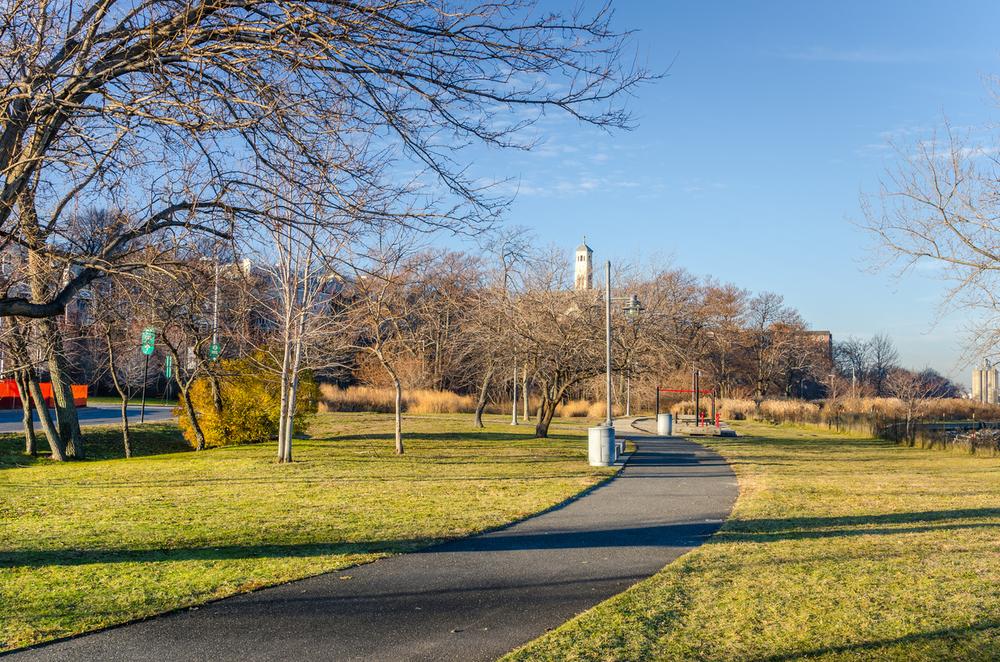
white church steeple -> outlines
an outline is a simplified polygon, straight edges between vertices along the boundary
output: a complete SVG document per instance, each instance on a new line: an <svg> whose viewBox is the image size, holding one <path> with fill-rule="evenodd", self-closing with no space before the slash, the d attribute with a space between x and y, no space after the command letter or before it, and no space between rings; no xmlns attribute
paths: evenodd
<svg viewBox="0 0 1000 662"><path fill-rule="evenodd" d="M584 236L583 243L576 248L574 267L575 277L574 286L576 291L589 290L593 289L593 274L592 257L593 251L586 243L586 237Z"/></svg>

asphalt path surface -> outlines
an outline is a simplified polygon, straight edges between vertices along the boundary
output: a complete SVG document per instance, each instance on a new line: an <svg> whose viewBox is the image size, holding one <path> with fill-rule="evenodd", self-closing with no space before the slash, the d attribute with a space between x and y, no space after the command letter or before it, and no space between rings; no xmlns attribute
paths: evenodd
<svg viewBox="0 0 1000 662"><path fill-rule="evenodd" d="M89 405L77 410L81 425L114 425L120 423L120 405ZM22 422L22 412L19 408L12 410L0 410L0 433L19 432L23 431ZM165 422L173 420L172 407L155 406L147 403L145 415L145 422ZM140 407L131 405L128 409L130 423L138 423L140 414ZM41 425L36 413L32 413L35 430L41 430Z"/></svg>
<svg viewBox="0 0 1000 662"><path fill-rule="evenodd" d="M620 427L619 436L633 437L638 447L618 477L561 506L498 531L466 538L344 570L214 602L203 606L15 653L15 660L439 660L492 660L653 574L709 537L729 514L738 492L735 476L723 459L712 451L684 439L625 435Z"/></svg>

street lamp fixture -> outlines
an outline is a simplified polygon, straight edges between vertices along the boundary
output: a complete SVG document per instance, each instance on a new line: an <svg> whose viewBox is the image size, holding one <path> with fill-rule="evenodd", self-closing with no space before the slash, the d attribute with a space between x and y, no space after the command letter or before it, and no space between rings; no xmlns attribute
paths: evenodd
<svg viewBox="0 0 1000 662"><path fill-rule="evenodd" d="M633 294L626 298L627 303L623 307L623 311L630 320L636 320L639 316L645 309L639 300L637 295Z"/></svg>

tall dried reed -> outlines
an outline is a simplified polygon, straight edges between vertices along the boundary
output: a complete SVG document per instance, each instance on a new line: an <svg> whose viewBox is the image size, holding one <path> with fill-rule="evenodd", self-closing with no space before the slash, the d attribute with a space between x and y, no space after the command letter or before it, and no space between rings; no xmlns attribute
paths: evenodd
<svg viewBox="0 0 1000 662"><path fill-rule="evenodd" d="M394 411L394 391L390 388L380 388L364 386L353 386L343 389L330 385L321 385L320 391L319 411L390 413ZM403 390L403 405L406 412L415 414L456 413L472 413L475 408L475 400L471 396L461 395L448 391L439 391L427 389Z"/></svg>

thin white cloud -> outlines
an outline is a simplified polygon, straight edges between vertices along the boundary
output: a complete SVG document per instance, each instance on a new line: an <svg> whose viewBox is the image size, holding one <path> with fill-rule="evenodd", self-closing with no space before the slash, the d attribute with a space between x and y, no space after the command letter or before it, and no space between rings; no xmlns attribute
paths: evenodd
<svg viewBox="0 0 1000 662"><path fill-rule="evenodd" d="M707 181L702 179L695 178L683 182L681 186L682 191L689 194L698 194L713 191L719 191L728 188L725 183L717 181Z"/></svg>
<svg viewBox="0 0 1000 662"><path fill-rule="evenodd" d="M786 52L781 55L786 59L813 62L849 63L866 64L902 64L928 62L939 58L940 54L936 54L925 50L892 50L861 48L851 49L838 49L819 46L815 46L804 50Z"/></svg>

